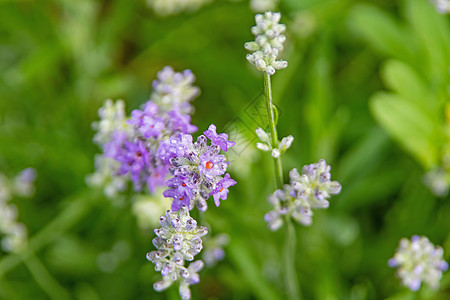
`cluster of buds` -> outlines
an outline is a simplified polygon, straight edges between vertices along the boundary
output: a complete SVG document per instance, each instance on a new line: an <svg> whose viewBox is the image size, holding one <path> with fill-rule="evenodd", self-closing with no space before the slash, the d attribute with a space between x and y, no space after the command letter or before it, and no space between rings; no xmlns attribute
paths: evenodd
<svg viewBox="0 0 450 300"><path fill-rule="evenodd" d="M174 176L167 181L168 190L164 191L163 195L174 199L172 203L172 210L177 211L183 204L192 209L195 205L201 211L205 211L207 208L206 200L212 195L214 199L216 206L220 206L220 199L227 200L228 188L236 183L226 171L229 163L226 160L226 155L219 154L221 149L224 153L236 143L228 141L228 135L224 133L217 134L215 125L211 124L208 130L198 137L195 144L191 135L187 134L181 134L176 138L172 138L161 144L159 151L159 158L171 165L170 170ZM209 146L207 143L208 139L212 142Z"/></svg>
<svg viewBox="0 0 450 300"><path fill-rule="evenodd" d="M24 170L12 180L9 179L4 175L0 173L0 231L4 236L1 242L2 250L9 252L17 252L27 243L27 230L24 224L18 222L18 211L16 206L10 202L13 197L31 197L34 192L34 186L33 184L36 177L36 173L34 169L29 168Z"/></svg>
<svg viewBox="0 0 450 300"><path fill-rule="evenodd" d="M155 270L160 271L163 277L162 280L158 281L154 284L154 290L159 291L167 289L174 281L179 281L179 290L182 299L186 300L191 298L191 294L189 286L198 283L200 280L198 273L203 267L203 262L199 260L190 263L188 267L185 266L185 261L193 261L195 256L203 249L201 237L208 233L207 228L198 226L196 221L190 217L188 207L182 206L177 212L167 211L166 216L161 216L160 220L161 228L155 230L156 237L153 240L153 244L158 250L147 253L147 259L155 264Z"/></svg>
<svg viewBox="0 0 450 300"><path fill-rule="evenodd" d="M158 15L162 16L175 15L184 11L194 11L205 4L212 0L147 0L148 4L154 11Z"/></svg>
<svg viewBox="0 0 450 300"><path fill-rule="evenodd" d="M195 77L191 70L184 70L183 72L177 73L169 66L165 66L157 75L157 79L153 81L152 85L153 87L153 93L150 100L157 105L160 109L167 112L174 109L186 114L192 114L194 109L190 102L200 94L200 89L193 85L195 81Z"/></svg>
<svg viewBox="0 0 450 300"><path fill-rule="evenodd" d="M274 148L271 144L270 138L268 134L261 128L257 128L256 131L257 136L259 137L261 141L256 144L257 148L263 151L271 152L272 157L277 158L287 150L291 145L294 139L292 135L283 138L279 144L278 147Z"/></svg>
<svg viewBox="0 0 450 300"><path fill-rule="evenodd" d="M103 154L96 157L96 172L87 178L88 182L95 186L104 186L106 195L113 197L126 188L127 183L131 180L136 191L141 191L144 184L152 194L158 186L163 186L169 174L169 166L158 158L157 153L161 142L182 133L194 133L198 128L191 124L191 116L187 113L192 113L193 109L190 103L200 92L198 88L192 85L196 78L189 69L177 74L171 67L166 67L157 74L157 79L153 83L154 90L150 97L150 101L146 102L141 109L134 110L129 118L125 115L123 100L114 103L109 99L99 111L100 122L94 123L94 127L97 131L94 140L102 150Z"/></svg>
<svg viewBox="0 0 450 300"><path fill-rule="evenodd" d="M329 207L329 202L326 200L333 194L338 194L341 189L341 185L336 181L330 181L330 167L324 160L320 160L318 163L304 166L301 176L296 169L290 170L290 185L284 185L283 189L276 190L273 194L268 197L269 202L273 205L274 209L265 215L265 219L270 229L276 230L283 225L283 217L291 217L298 222L307 226L312 224L313 208L323 209Z"/></svg>
<svg viewBox="0 0 450 300"><path fill-rule="evenodd" d="M439 287L439 281L442 276L442 272L448 270L448 263L443 260L443 250L440 246L435 246L429 241L427 237L414 235L411 239L411 241L405 238L401 239L396 253L388 262L389 266L398 268L397 273L398 276L401 280L402 284L413 291L417 291L420 287L422 281L426 283L435 289Z"/></svg>
<svg viewBox="0 0 450 300"><path fill-rule="evenodd" d="M255 37L255 41L245 43L244 47L247 50L253 52L252 54L247 54L247 60L252 64L260 71L266 72L267 74L272 75L279 69L283 69L287 67L287 62L282 60L277 60L279 54L283 49L283 44L286 38L283 33L286 29L285 24L278 24L281 18L281 14L268 11L263 14L258 14L255 16L256 26L252 27L252 32Z"/></svg>

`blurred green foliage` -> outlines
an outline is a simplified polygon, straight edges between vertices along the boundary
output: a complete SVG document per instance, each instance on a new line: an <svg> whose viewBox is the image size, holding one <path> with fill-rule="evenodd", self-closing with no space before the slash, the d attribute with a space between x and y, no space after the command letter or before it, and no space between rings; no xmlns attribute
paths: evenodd
<svg viewBox="0 0 450 300"><path fill-rule="evenodd" d="M216 1L193 13L163 18L154 15L144 1L114 0L0 1L0 171L11 175L28 166L34 167L38 174L36 196L31 200L15 201L20 211L20 220L28 226L31 247L21 255L0 254L0 299L178 299L176 288L160 294L153 291L152 284L159 276L144 254L152 249L153 232L139 230L128 195L122 205L113 205L98 191L87 188L83 178L93 171L93 156L98 151L91 141L93 134L90 125L97 117L97 110L105 99L125 98L129 111L147 100L155 74L165 65L171 65L177 70L192 69L203 94L194 103L196 110L193 121L202 131L213 122L221 129L238 128L248 145L234 157L239 168L231 170L238 183L220 208L211 206L203 217L214 233L226 232L232 237L226 249L226 259L214 268L202 271L200 284L193 287L194 299L285 299L282 260L283 229L272 233L267 230L263 216L270 208L265 197L275 189L271 158L255 151L254 130L263 123L251 113L261 95L263 78L245 61L244 42L252 39L250 28L255 23L247 2ZM439 15L427 0L404 1L308 0L281 0L282 21L288 26L288 46L284 55L290 66L275 75L273 81L274 99L280 111L278 126L281 137L292 133L296 140L284 159L285 171L324 158L332 165L332 178L342 182L343 192L332 200L329 210L316 211L312 227L296 226L298 238L296 264L304 299L448 299L450 295L450 273L444 274L439 292L423 288L417 295L401 287L386 262L393 254L400 238L418 234L427 235L432 242L442 245L448 261L450 250L450 198L435 198L423 183L423 173L438 163L440 148L446 143L444 105L449 101L450 29L448 16Z"/></svg>

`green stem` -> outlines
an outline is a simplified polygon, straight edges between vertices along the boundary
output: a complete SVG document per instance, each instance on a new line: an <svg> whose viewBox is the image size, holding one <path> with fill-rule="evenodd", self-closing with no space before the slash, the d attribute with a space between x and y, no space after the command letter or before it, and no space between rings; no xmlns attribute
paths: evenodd
<svg viewBox="0 0 450 300"><path fill-rule="evenodd" d="M287 231L285 249L284 254L286 273L286 283L287 287L288 295L291 300L301 300L300 291L300 286L298 282L295 265L296 247L296 236L295 229L291 221L290 217L286 218Z"/></svg>
<svg viewBox="0 0 450 300"><path fill-rule="evenodd" d="M287 289L290 300L300 300L299 284L297 278L295 265L296 245L296 236L295 229L289 217L286 218L287 232L285 250L284 256L285 260L285 265ZM270 74L264 73L264 90L266 101L266 105L269 123L271 142L272 148L278 148L279 143L277 133L274 108L272 97L271 82ZM284 182L282 163L280 157L274 158L275 170L275 177L278 188L283 188Z"/></svg>
<svg viewBox="0 0 450 300"><path fill-rule="evenodd" d="M70 299L70 297L66 290L54 279L39 259L34 256L34 254L30 254L26 257L23 257L22 260L36 281L42 289L42 290L46 292L50 299L57 300L61 300Z"/></svg>
<svg viewBox="0 0 450 300"><path fill-rule="evenodd" d="M271 86L271 79L269 74L264 73L264 92L266 101L266 105L269 123L270 134L271 140L271 144L272 148L278 148L279 141L278 140L276 125L275 120L275 115L273 107L272 93ZM274 159L276 184L278 188L282 188L284 183L282 163L280 157Z"/></svg>

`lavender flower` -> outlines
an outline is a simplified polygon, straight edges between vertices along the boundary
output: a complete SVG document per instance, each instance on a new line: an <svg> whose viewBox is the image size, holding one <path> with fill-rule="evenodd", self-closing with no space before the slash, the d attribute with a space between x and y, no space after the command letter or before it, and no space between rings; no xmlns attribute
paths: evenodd
<svg viewBox="0 0 450 300"><path fill-rule="evenodd" d="M125 117L124 104L121 100L114 104L111 100L106 101L105 106L99 109L100 122L94 124L94 128L98 130L94 138L104 154L96 159L97 171L86 179L90 185L105 186L105 194L110 197L125 189L127 181L131 180L136 191L141 191L145 185L151 193L158 187L164 185L169 173L169 161L159 158L159 153L165 150L159 148L166 140L171 140L180 133L194 133L198 128L191 124L191 117L185 113L194 112L190 103L199 93L199 89L191 84L196 80L190 69L180 73L175 73L171 67L165 67L158 75L158 79L153 82L154 89L150 101L146 102L141 109L133 110L130 118Z"/></svg>
<svg viewBox="0 0 450 300"><path fill-rule="evenodd" d="M162 110L166 112L172 110L177 110L182 113L187 114L193 114L193 108L190 104L191 101L200 94L199 88L193 85L195 78L194 74L190 70L186 70L181 73L176 73L170 66L166 66L157 75L157 79L153 83L153 93L151 96L150 100L157 105Z"/></svg>
<svg viewBox="0 0 450 300"><path fill-rule="evenodd" d="M196 205L199 210L204 211L207 209L206 200L213 194L216 206L220 205L220 199L227 199L228 188L237 182L231 179L229 174L224 175L228 166L225 155L219 154L221 149L228 149L235 144L229 141L226 134L217 134L215 126L211 125L204 135L199 136L194 144L192 135L184 134L180 134L178 138L173 138L166 141L159 147L159 158L165 162L170 162L171 166L170 171L175 176L166 183L169 189L164 192L164 196L173 198L172 210L177 211L181 205L187 205L191 209ZM211 145L207 145L207 139L206 134L211 141Z"/></svg>
<svg viewBox="0 0 450 300"><path fill-rule="evenodd" d="M286 29L285 24L278 24L281 18L281 14L268 11L263 14L258 14L255 16L256 26L252 27L252 32L255 37L255 41L247 42L244 46L246 50L253 52L252 54L247 54L247 60L252 64L260 71L265 72L270 75L272 75L279 69L283 69L287 67L287 62L282 60L277 60L279 52L283 50L283 44L286 38L283 34Z"/></svg>
<svg viewBox="0 0 450 300"><path fill-rule="evenodd" d="M16 206L9 202L15 197L31 197L35 190L34 186L34 182L36 178L36 171L31 168L27 168L17 175L14 179L10 179L1 173L0 174L0 234L4 235L1 241L1 246L5 252L16 252L22 249L27 243L27 230L26 226L18 221L18 210Z"/></svg>
<svg viewBox="0 0 450 300"><path fill-rule="evenodd" d="M191 263L185 268L185 261L193 261L195 256L203 249L201 236L206 235L208 231L206 227L199 227L194 219L190 217L188 207L183 205L177 212L167 211L165 216L161 216L160 223L162 228L154 230L157 236L153 240L153 244L158 250L147 253L147 259L155 264L155 270L160 271L163 277L162 280L158 281L154 284L155 291L161 291L171 286L173 282L179 281L179 289L182 299L191 299L191 294L188 286L198 283L200 280L198 273L203 267L203 263L200 259Z"/></svg>
<svg viewBox="0 0 450 300"><path fill-rule="evenodd" d="M411 239L411 241L405 238L401 239L396 253L388 262L389 266L398 268L397 273L401 280L403 285L407 287L413 291L417 291L420 287L422 281L430 285L433 289L437 289L439 286L439 281L442 276L442 272L448 270L448 263L443 260L443 250L440 246L435 246L429 241L427 237L414 235Z"/></svg>
<svg viewBox="0 0 450 300"><path fill-rule="evenodd" d="M203 132L204 135L210 139L212 144L220 147L225 152L230 148L235 145L235 142L229 141L228 140L228 135L225 133L217 134L216 130L216 126L213 124L211 124L208 129L208 130Z"/></svg>
<svg viewBox="0 0 450 300"><path fill-rule="evenodd" d="M325 160L320 160L318 163L304 166L302 172L301 176L296 169L290 170L290 185L284 185L283 189L276 190L268 199L270 203L274 206L274 209L265 215L265 219L270 229L276 230L283 225L283 216L292 217L298 222L307 226L312 224L312 208L328 208L329 204L327 200L332 194L338 194L341 189L341 185L336 181L330 181L330 167L326 164Z"/></svg>

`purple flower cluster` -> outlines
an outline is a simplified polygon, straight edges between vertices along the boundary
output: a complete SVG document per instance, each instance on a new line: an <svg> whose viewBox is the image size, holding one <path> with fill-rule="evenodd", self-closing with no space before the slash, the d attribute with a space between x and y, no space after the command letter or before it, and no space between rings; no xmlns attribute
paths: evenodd
<svg viewBox="0 0 450 300"><path fill-rule="evenodd" d="M158 106L152 102L148 101L142 110L133 110L131 118L127 121L133 128L131 135L127 135L122 132L116 133L115 139L111 142L105 145L105 154L110 157L121 163L120 170L122 175L129 175L134 185L136 191L140 191L145 183L150 191L154 192L155 187L164 185L169 169L168 165L158 158L157 154L160 143L166 139L179 134L179 133L186 134L196 131L198 128L190 124L190 116L182 114L175 110L162 115L158 111Z"/></svg>
<svg viewBox="0 0 450 300"><path fill-rule="evenodd" d="M201 211L205 211L207 208L206 200L212 195L216 206L220 206L220 199L227 200L228 188L237 183L226 172L229 162L226 161L226 156L220 153L220 151L226 152L230 147L234 146L235 143L228 140L228 135L224 133L217 134L215 125L211 124L208 129L204 134L199 136L194 143L191 135L182 133L163 142L161 144L158 150L158 155L161 160L170 165L170 171L174 176L167 181L168 190L164 191L163 195L174 199L172 203L172 211L178 211L181 206L185 205L191 209L195 206ZM208 138L211 142L209 146L207 142Z"/></svg>
<svg viewBox="0 0 450 300"><path fill-rule="evenodd" d="M166 66L158 75L158 79L153 83L154 89L149 101L145 103L141 109L133 110L129 119L125 117L123 102L118 102L118 105L112 104L112 100L108 102L98 112L102 120L93 127L98 130L96 140L103 151L104 160L108 164L102 164L103 170L97 170L95 182L110 180L112 185L115 181L110 179L117 177L131 179L135 190L140 192L145 185L153 193L156 187L163 186L169 174L169 164L157 156L161 142L168 140L181 134L189 134L197 131L197 127L191 124L191 116L187 114L193 111L189 102L199 94L199 89L191 84L196 80L192 73L188 70L181 73L175 73L172 68ZM123 184L116 189L123 190ZM104 186L109 183L103 182Z"/></svg>

